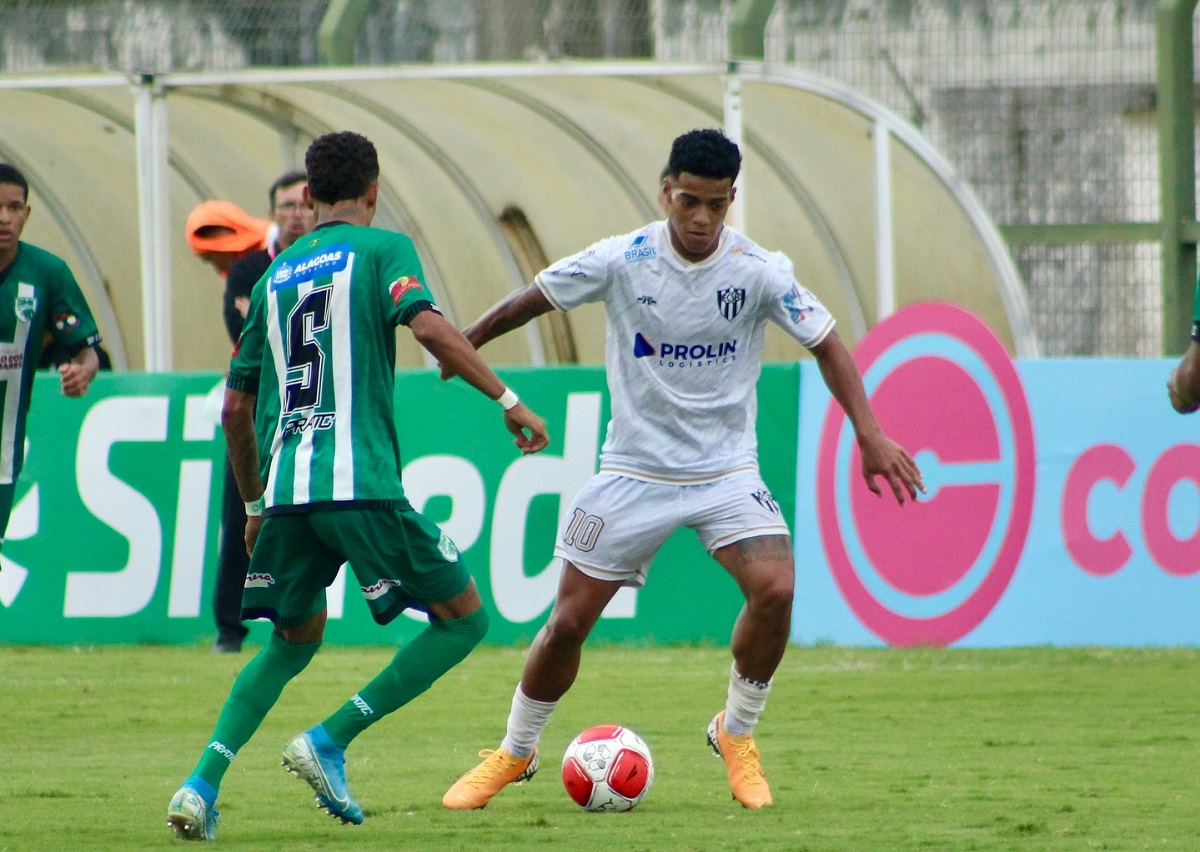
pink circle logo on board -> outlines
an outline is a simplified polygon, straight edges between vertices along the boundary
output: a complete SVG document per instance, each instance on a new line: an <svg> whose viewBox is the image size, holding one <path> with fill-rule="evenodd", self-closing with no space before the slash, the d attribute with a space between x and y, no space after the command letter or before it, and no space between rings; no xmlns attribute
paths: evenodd
<svg viewBox="0 0 1200 852"><path fill-rule="evenodd" d="M852 429L839 405L829 402L818 451L817 500L819 526L824 550L840 593L863 625L892 645L949 644L973 631L995 607L1013 575L1027 537L1033 507L1035 460L1031 418L1020 379L1003 345L983 322L962 308L943 303L919 303L902 309L873 328L859 344L854 354L873 408L885 432L909 451L921 469L927 490L917 501L898 508L883 479L884 499L874 497L861 478L861 460Z"/></svg>

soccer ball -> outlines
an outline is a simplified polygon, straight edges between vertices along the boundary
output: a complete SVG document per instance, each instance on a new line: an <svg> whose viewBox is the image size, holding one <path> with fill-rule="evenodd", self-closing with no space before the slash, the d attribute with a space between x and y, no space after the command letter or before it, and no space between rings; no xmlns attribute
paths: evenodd
<svg viewBox="0 0 1200 852"><path fill-rule="evenodd" d="M567 748L562 762L562 780L568 794L578 805L591 812L628 812L642 801L653 782L654 768L650 750L642 738L629 729L615 725L602 725L589 728L578 735Z"/></svg>

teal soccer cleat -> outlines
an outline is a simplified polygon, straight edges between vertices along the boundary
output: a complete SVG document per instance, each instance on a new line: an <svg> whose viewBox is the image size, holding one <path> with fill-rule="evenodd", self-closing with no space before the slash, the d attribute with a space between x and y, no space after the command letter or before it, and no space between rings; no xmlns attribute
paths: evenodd
<svg viewBox="0 0 1200 852"><path fill-rule="evenodd" d="M346 785L344 770L344 751L333 744L323 727L317 726L297 736L284 747L282 761L283 766L307 782L315 792L315 798L319 807L326 809L331 816L341 819L343 823L363 824L364 815L361 806L351 798Z"/></svg>
<svg viewBox="0 0 1200 852"><path fill-rule="evenodd" d="M214 808L216 793L208 783L197 777L192 777L185 782L173 797L168 807L167 820L168 826L178 839L209 841L215 840L215 835L218 811Z"/></svg>

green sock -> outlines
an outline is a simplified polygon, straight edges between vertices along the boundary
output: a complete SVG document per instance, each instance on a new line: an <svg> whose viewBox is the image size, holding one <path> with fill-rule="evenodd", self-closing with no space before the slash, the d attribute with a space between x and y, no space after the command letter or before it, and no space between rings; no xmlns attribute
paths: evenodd
<svg viewBox="0 0 1200 852"><path fill-rule="evenodd" d="M488 627L488 617L485 610L481 609L473 614L449 621L431 620L428 627L398 651L391 662L363 689L322 723L333 743L343 749L359 734L373 723L407 703L428 689L434 681L466 657L485 635Z"/></svg>
<svg viewBox="0 0 1200 852"><path fill-rule="evenodd" d="M279 697L287 683L304 669L322 643L294 644L273 633L268 643L245 667L237 677L219 716L212 738L193 772L217 789L225 772L239 749L248 741Z"/></svg>

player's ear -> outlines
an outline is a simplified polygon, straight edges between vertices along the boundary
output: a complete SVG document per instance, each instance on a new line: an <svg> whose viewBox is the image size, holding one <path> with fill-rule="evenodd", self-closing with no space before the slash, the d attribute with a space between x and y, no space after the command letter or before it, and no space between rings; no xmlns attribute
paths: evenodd
<svg viewBox="0 0 1200 852"><path fill-rule="evenodd" d="M736 196L737 188L736 186L731 186L728 198L731 204L733 202Z"/></svg>

